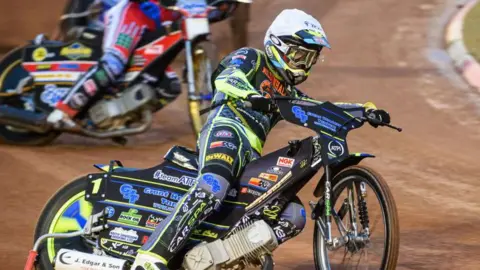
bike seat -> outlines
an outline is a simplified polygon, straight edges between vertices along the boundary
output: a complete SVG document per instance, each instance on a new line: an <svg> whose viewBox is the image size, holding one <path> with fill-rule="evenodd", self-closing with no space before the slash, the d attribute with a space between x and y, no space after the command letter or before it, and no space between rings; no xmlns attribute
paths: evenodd
<svg viewBox="0 0 480 270"><path fill-rule="evenodd" d="M182 146L176 145L169 149L169 150L165 156L164 155L164 159L184 168L195 171L199 170L198 169L198 153L188 148Z"/></svg>

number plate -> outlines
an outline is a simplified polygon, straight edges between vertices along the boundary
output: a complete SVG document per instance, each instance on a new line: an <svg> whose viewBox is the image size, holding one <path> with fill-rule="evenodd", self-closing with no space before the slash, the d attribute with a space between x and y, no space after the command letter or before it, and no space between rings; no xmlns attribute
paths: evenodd
<svg viewBox="0 0 480 270"><path fill-rule="evenodd" d="M209 28L209 23L207 18L187 18L185 22L186 25L187 37L190 40L200 35L210 33Z"/></svg>

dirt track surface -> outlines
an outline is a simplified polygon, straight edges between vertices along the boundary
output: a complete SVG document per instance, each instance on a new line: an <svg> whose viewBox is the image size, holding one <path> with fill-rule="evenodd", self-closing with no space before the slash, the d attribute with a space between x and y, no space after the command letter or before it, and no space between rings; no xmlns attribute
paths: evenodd
<svg viewBox="0 0 480 270"><path fill-rule="evenodd" d="M365 127L350 134L349 138L351 150L375 153L378 158L365 162L384 176L393 192L400 216L401 244L398 269L478 269L480 264L480 237L478 231L480 211L479 195L480 165L477 154L480 147L479 115L474 113L474 105L427 61L424 55L428 25L434 13L443 8L441 0L363 0L319 1L255 0L252 17L250 38L252 47L261 47L264 32L277 13L284 8L296 7L307 11L320 18L333 47L326 55L326 61L315 69L310 79L300 87L319 100L363 102L370 100L391 113L393 123L405 128L403 133L385 129ZM118 159L128 166L149 167L159 162L166 151L175 143L194 147L193 137L190 132L184 101L181 99L158 114L154 128L146 134L132 138L127 147L119 147L107 141L97 141L64 135L52 146L41 148L24 148L0 146L0 189L3 193L0 199L3 215L0 231L0 264L2 269L18 269L22 267L28 251L32 244L32 232L43 205L55 190L76 176L93 171L92 163L106 163L111 159ZM304 232L298 237L288 242L275 253L277 269L313 269L312 244L313 223L309 222ZM283 145L290 139L312 135L308 131L282 123L271 134L266 147L266 153ZM302 190L300 196L306 205L312 197L312 189L316 183L312 182Z"/></svg>

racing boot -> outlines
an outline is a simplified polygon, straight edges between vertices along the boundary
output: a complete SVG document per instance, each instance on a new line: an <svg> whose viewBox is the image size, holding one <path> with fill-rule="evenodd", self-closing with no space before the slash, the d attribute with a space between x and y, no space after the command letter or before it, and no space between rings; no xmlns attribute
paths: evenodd
<svg viewBox="0 0 480 270"><path fill-rule="evenodd" d="M154 112L158 111L166 106L176 99L181 93L181 84L179 79L175 71L171 67L167 67L164 75L163 79L159 81L155 87L157 99L157 101L154 106Z"/></svg>
<svg viewBox="0 0 480 270"><path fill-rule="evenodd" d="M167 270L169 269L165 266L167 262L163 259L158 258L148 254L138 254L136 257L134 264L131 268L131 270Z"/></svg>
<svg viewBox="0 0 480 270"><path fill-rule="evenodd" d="M73 120L78 114L88 108L90 101L105 91L109 86L113 85L115 81L122 73L124 69L124 65L119 58L112 54L107 53L97 64L92 67L79 79L65 96L55 104L56 109L47 117L47 122L56 128L71 128L77 125Z"/></svg>
<svg viewBox="0 0 480 270"><path fill-rule="evenodd" d="M142 270L134 267L144 267L150 265L154 265L160 267L167 264L186 243L198 224L210 215L213 211L217 210L221 203L225 197L230 184L227 180L219 175L211 173L205 173L199 177L197 182L178 202L175 208L166 219L161 222L144 245L139 250L132 269Z"/></svg>

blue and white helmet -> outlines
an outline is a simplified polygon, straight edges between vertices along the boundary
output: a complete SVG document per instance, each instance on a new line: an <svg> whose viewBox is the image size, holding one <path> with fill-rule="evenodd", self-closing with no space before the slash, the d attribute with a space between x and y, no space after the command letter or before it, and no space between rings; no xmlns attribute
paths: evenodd
<svg viewBox="0 0 480 270"><path fill-rule="evenodd" d="M296 85L301 83L306 80L310 72L311 67L316 63L323 47L331 48L326 35L319 21L310 15L298 9L285 9L277 16L268 29L264 41L266 53L271 63L286 82L292 85Z"/></svg>

